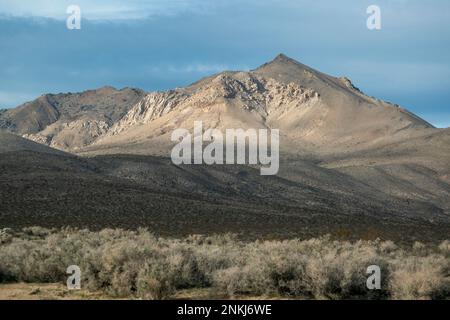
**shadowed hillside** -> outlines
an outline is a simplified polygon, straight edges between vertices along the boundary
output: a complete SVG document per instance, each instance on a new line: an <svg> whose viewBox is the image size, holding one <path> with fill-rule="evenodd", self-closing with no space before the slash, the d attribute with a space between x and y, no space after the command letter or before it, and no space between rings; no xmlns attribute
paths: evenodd
<svg viewBox="0 0 450 320"><path fill-rule="evenodd" d="M336 78L312 69L281 54L272 61L250 72L223 72L203 79L189 86L165 92L146 93L133 89L116 90L110 87L73 94L46 95L17 108L0 113L0 126L11 133L0 134L0 226L73 226L97 229L108 227L136 228L144 225L157 233L167 235L234 232L250 237L309 237L329 233L346 238L381 238L411 241L416 240L437 241L448 237L450 221L450 129L438 129L400 107L365 95L346 78ZM222 130L229 128L280 129L280 170L277 176L260 176L258 167L227 165L202 166L173 165L169 158L171 147L170 134L177 128L191 129L195 121L202 121L204 127Z"/></svg>

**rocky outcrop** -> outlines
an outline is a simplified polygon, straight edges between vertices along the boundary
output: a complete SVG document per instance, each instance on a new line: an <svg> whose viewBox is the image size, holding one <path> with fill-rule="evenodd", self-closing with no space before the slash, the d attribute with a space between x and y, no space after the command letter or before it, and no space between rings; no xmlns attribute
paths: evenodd
<svg viewBox="0 0 450 320"><path fill-rule="evenodd" d="M7 130L20 134L29 139L68 151L81 149L88 146L96 147L102 144L113 145L119 152L129 145L155 144L149 140L161 138L159 149L164 149L168 134L176 128L189 128L196 121L203 121L207 127L222 128L276 128L297 145L309 145L314 148L361 148L367 145L389 143L414 135L419 135L433 128L429 123L395 105L365 95L347 78L337 78L322 73L283 55L279 55L272 61L252 71L246 72L223 72L203 79L189 86L165 92L145 93L139 90L127 88L120 90L109 87L73 94L47 95L0 115L0 126Z"/></svg>
<svg viewBox="0 0 450 320"><path fill-rule="evenodd" d="M188 95L178 91L174 90L166 92L157 92L148 94L142 98L139 102L132 107L125 116L112 126L107 135L115 135L137 124L144 124L170 112L178 105L187 99Z"/></svg>
<svg viewBox="0 0 450 320"><path fill-rule="evenodd" d="M36 142L41 143L60 150L71 150L75 151L91 144L98 138L106 133L110 127L110 126L107 122L103 121L84 119L81 119L70 122L58 123L47 128L43 131L35 134L25 134L23 137Z"/></svg>
<svg viewBox="0 0 450 320"><path fill-rule="evenodd" d="M184 110L204 110L210 113L214 113L214 106L222 104L235 106L244 111L258 114L264 119L268 119L272 115L280 116L287 113L294 108L300 108L306 104L317 102L319 98L319 93L300 86L294 83L284 84L272 79L267 79L244 72L231 73L225 72L214 77L210 80L196 86L164 92L151 93L146 96L134 106L130 110L124 117L111 127L106 136L111 136L119 134L137 125L147 124L176 110L178 114Z"/></svg>

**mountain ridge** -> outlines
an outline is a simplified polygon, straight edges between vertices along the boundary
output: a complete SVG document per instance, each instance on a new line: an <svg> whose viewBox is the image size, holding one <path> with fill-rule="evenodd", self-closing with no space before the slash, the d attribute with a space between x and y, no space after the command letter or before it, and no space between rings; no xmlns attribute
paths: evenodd
<svg viewBox="0 0 450 320"><path fill-rule="evenodd" d="M329 76L282 54L272 60L249 72L235 71L226 71L201 79L186 87L160 92L147 93L138 89L124 88L120 90L108 86L75 94L47 94L16 108L8 110L0 115L0 125L3 129L23 136L27 138L65 151L80 152L95 145L114 144L114 139L108 138L130 130L131 137L136 126L145 125L164 116L173 111L189 113L192 108L208 110L212 113L217 112L230 119L229 124L235 123L244 127L278 127L285 132L295 132L290 139L301 140L306 145L336 144L341 147L351 136L364 135L368 136L353 144L363 144L410 128L433 129L432 125L408 111L395 105L370 97L361 92L348 78ZM292 96L301 92L311 96L317 100L314 105L297 103L297 107L293 107ZM204 119L206 123L214 127L220 116L215 113ZM274 112L279 118L288 113L283 122L267 113ZM272 99L281 106L276 110L268 99ZM194 112L195 117L201 119L205 116ZM173 112L171 115L175 120L178 116ZM217 108L208 108L215 103ZM362 121L367 124L357 127ZM366 111L372 107L377 111ZM157 136L156 132L146 136ZM238 107L247 111L241 113ZM369 120L379 118L379 122ZM293 97L301 99L300 95Z"/></svg>
<svg viewBox="0 0 450 320"><path fill-rule="evenodd" d="M149 93L103 136L92 145L79 151L90 152L96 148L117 147L128 140L140 144L149 137L155 145L171 145L168 133L178 127L190 129L196 120L202 120L207 127L223 129L227 128L277 128L289 143L287 150L298 149L299 144L306 146L313 152L322 146L336 149L349 146L353 147L370 145L378 143L390 143L392 139L401 140L410 136L424 135L435 128L427 122L413 114L392 104L366 96L346 78L335 78L319 72L283 55L279 55L273 60L252 71L225 71L202 79L186 87L163 92ZM294 141L302 143L290 143Z"/></svg>
<svg viewBox="0 0 450 320"><path fill-rule="evenodd" d="M77 94L47 95L0 116L0 125L6 130L15 124L13 133L0 133L0 224L23 227L29 224L97 228L122 226L126 228L147 227L154 231L172 235L194 233L239 232L256 235L274 233L283 236L309 236L330 233L338 235L344 232L358 238L368 235L392 239L446 239L450 226L450 129L436 129L417 117L394 105L366 96L347 79L328 76L284 56L280 56L252 71L223 72L202 79L186 87L160 92L147 93L137 89L105 87ZM203 128L280 129L280 172L274 176L260 176L258 168L242 165L174 165L170 160L171 134L177 128L191 129L195 121L203 121Z"/></svg>
<svg viewBox="0 0 450 320"><path fill-rule="evenodd" d="M74 93L45 94L34 100L12 109L8 109L0 115L0 126L5 130L22 136L28 139L62 150L69 151L89 144L108 129L111 125L119 119L143 96L144 92L139 89L125 88L118 90L108 85L97 89Z"/></svg>

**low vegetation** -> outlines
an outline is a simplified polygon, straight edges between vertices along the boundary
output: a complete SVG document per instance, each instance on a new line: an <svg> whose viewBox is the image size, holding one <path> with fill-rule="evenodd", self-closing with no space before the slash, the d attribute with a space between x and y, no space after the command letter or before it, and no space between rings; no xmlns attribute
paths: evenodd
<svg viewBox="0 0 450 320"><path fill-rule="evenodd" d="M245 242L232 235L192 236L182 239L158 238L146 230L131 231L107 229L97 232L73 229L51 230L35 227L15 232L9 229L0 230L0 282L65 283L67 277L66 270L69 265L78 265L82 271L82 287L87 290L100 291L114 297L153 299L168 299L185 290L207 289L219 296L228 297L258 297L318 299L450 299L450 242L446 241L438 246L417 243L407 247L401 247L390 241L337 241L328 237L306 240L263 241ZM367 277L366 270L369 265L379 265L382 272L381 290L368 290L366 286Z"/></svg>

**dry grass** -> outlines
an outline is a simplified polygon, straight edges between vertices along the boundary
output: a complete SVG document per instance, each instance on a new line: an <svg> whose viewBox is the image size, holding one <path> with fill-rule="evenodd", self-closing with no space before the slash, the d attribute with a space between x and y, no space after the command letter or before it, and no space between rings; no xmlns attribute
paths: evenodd
<svg viewBox="0 0 450 320"><path fill-rule="evenodd" d="M239 241L234 235L206 236L191 236L184 239L158 238L146 230L130 231L105 229L99 232L72 229L50 230L34 227L15 233L8 229L0 230L0 282L65 283L67 266L75 264L81 267L83 289L104 293L114 297L156 299L174 298L182 292L207 290L212 296L235 297L245 296L260 297L322 299L448 299L450 295L450 242L446 241L436 247L417 243L409 247L400 247L389 241L335 241L328 237L306 240L265 241L247 242ZM371 291L366 288L366 268L374 263L382 268L382 289Z"/></svg>

